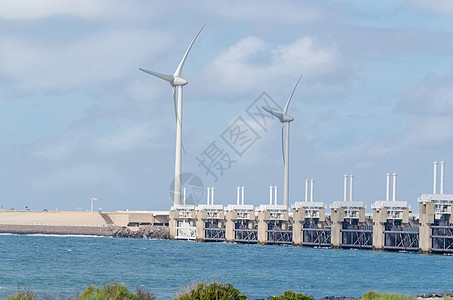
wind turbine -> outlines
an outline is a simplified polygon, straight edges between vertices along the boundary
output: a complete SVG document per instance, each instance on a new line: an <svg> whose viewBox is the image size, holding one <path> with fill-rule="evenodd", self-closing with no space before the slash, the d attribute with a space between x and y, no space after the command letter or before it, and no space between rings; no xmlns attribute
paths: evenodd
<svg viewBox="0 0 453 300"><path fill-rule="evenodd" d="M180 176L182 173L182 151L183 147L182 142L182 102L183 86L189 82L182 77L182 69L189 53L195 41L205 25L203 25L194 38L186 51L181 61L173 75L164 74L140 68L137 68L144 72L169 82L172 88L174 104L175 116L177 125L176 134L176 147L175 166L174 201L174 205L176 206L181 204L181 180ZM177 97L176 94L176 87L177 89Z"/></svg>
<svg viewBox="0 0 453 300"><path fill-rule="evenodd" d="M289 188L289 147L290 123L295 119L287 114L288 108L294 93L299 83L303 76L301 75L294 88L286 104L282 113L275 112L272 110L262 106L263 109L280 120L281 124L282 146L282 152L285 170L284 177L284 205L288 208ZM286 122L286 145L284 145L284 125Z"/></svg>

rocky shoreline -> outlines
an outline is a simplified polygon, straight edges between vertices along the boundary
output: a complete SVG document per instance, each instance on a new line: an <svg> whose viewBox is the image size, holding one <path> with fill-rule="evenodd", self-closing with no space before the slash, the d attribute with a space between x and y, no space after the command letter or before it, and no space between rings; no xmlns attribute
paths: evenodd
<svg viewBox="0 0 453 300"><path fill-rule="evenodd" d="M130 238L153 239L168 239L170 238L168 226L148 225L150 226L142 226L137 228L132 229L127 227L112 227L108 229L113 233L112 237L121 238Z"/></svg>
<svg viewBox="0 0 453 300"><path fill-rule="evenodd" d="M87 235L111 237L124 238L160 239L169 239L169 228L166 226L143 226L135 228L122 227L113 225L104 227L86 226L38 225L22 225L0 224L0 233L13 234L43 234L66 235Z"/></svg>
<svg viewBox="0 0 453 300"><path fill-rule="evenodd" d="M453 298L453 290L448 291L433 293L428 293L415 295L413 296L409 295L407 296L411 299L442 299L447 297L452 298ZM328 296L316 300L355 300L362 299L359 297L346 297Z"/></svg>

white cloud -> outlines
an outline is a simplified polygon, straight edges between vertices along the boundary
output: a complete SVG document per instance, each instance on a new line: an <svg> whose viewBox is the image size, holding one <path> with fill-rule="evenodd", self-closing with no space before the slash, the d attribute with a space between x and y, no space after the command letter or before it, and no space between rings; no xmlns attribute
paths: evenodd
<svg viewBox="0 0 453 300"><path fill-rule="evenodd" d="M417 0L407 0L406 2L411 6L413 6L424 10L433 12L435 13L448 15L452 16L453 14L453 2L450 0L437 0L433 1Z"/></svg>
<svg viewBox="0 0 453 300"><path fill-rule="evenodd" d="M219 88L226 94L238 94L250 91L263 89L266 85L284 82L288 84L288 80L297 78L302 72L310 79L319 78L324 75L333 74L343 65L342 57L335 43L331 42L326 43L315 37L303 37L291 43L273 47L261 39L251 36L242 39L236 44L216 57L205 69L205 76L210 78L211 82L217 82L212 86L218 92Z"/></svg>
<svg viewBox="0 0 453 300"><path fill-rule="evenodd" d="M0 18L13 19L22 19L26 18L33 19L45 17L58 14L68 14L80 16L88 16L92 17L100 14L108 10L109 10L108 1L104 0L98 1L80 0L82 1L58 0L35 1L31 0L16 1L14 0L5 0L1 2Z"/></svg>
<svg viewBox="0 0 453 300"><path fill-rule="evenodd" d="M14 86L21 91L64 91L70 89L77 89L83 86L95 86L101 82L107 83L112 80L126 77L126 74L138 74L136 68L147 61L152 57L156 57L168 48L170 41L167 35L160 31L148 32L140 30L114 30L105 32L96 32L79 39L71 40L64 43L60 41L38 42L16 38L3 39L0 43L0 70L4 78L18 86ZM159 41L159 47L150 47L150 41Z"/></svg>
<svg viewBox="0 0 453 300"><path fill-rule="evenodd" d="M277 22L289 23L293 24L314 21L321 18L322 15L325 15L328 10L327 8L321 9L307 1L302 6L300 2L286 1L277 1L279 2L269 1L253 0L251 1L232 1L228 2L218 1L208 1L205 6L208 11L212 12L214 11L223 17L245 20L248 22L263 22L270 24Z"/></svg>

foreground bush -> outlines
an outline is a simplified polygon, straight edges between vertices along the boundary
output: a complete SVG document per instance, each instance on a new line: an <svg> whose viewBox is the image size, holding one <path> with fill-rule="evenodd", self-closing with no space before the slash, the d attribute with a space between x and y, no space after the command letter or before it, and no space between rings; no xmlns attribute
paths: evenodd
<svg viewBox="0 0 453 300"><path fill-rule="evenodd" d="M244 300L248 298L241 293L229 283L225 284L222 284L215 282L209 284L201 283L197 284L182 291L177 295L177 300L191 300L202 299L211 300L209 299L218 300Z"/></svg>
<svg viewBox="0 0 453 300"><path fill-rule="evenodd" d="M396 294L381 294L375 291L369 291L360 298L362 300L400 300L415 299L415 297L408 296Z"/></svg>
<svg viewBox="0 0 453 300"><path fill-rule="evenodd" d="M34 300L36 299L35 296L34 292L33 292L29 290L23 291L25 290L20 290L14 295L6 299L11 300Z"/></svg>
<svg viewBox="0 0 453 300"><path fill-rule="evenodd" d="M156 298L150 293L139 288L137 289L137 293L132 293L128 288L123 285L119 284L109 284L101 288L91 286L87 287L79 297L76 298L79 300L101 300L105 299L112 300L155 300Z"/></svg>
<svg viewBox="0 0 453 300"><path fill-rule="evenodd" d="M297 294L292 291L285 291L284 294L278 296L274 296L269 299L274 300L314 300L314 298L310 296L308 296L304 294Z"/></svg>
<svg viewBox="0 0 453 300"><path fill-rule="evenodd" d="M138 288L136 293L131 292L128 288L123 285L119 284L109 284L105 286L100 288L94 286L90 286L85 289L80 296L73 298L62 298L64 299L71 300L75 299L80 300L105 300L103 299L112 300L157 300L151 293L140 288ZM6 299L9 300L33 300L38 299L32 291L28 290L20 290L14 295ZM45 296L44 299L55 299L54 297L50 296Z"/></svg>

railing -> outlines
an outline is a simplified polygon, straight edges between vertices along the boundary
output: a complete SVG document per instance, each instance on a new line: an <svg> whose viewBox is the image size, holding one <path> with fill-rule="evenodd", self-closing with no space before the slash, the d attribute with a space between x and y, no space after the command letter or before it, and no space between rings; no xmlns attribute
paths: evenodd
<svg viewBox="0 0 453 300"><path fill-rule="evenodd" d="M382 249L389 250L415 251L419 250L419 227L404 227L394 230L384 230L385 240L385 244Z"/></svg>
<svg viewBox="0 0 453 300"><path fill-rule="evenodd" d="M273 228L275 229L266 230L267 234L267 243L270 244L292 244L293 235L292 230L285 230L277 229Z"/></svg>
<svg viewBox="0 0 453 300"><path fill-rule="evenodd" d="M373 231L371 226L358 226L355 228L351 228L341 229L342 237L342 241L341 248L348 248L371 249L373 245Z"/></svg>
<svg viewBox="0 0 453 300"><path fill-rule="evenodd" d="M320 210L315 208L316 209L306 208L305 211L305 217L308 218L320 218Z"/></svg>
<svg viewBox="0 0 453 300"><path fill-rule="evenodd" d="M431 226L432 231L432 235L430 236L432 239L432 247L431 251L434 252L453 252L453 226L438 226L432 225L434 226Z"/></svg>
<svg viewBox="0 0 453 300"><path fill-rule="evenodd" d="M205 228L205 236L204 240L207 241L213 241L220 242L225 240L225 229L223 228Z"/></svg>
<svg viewBox="0 0 453 300"><path fill-rule="evenodd" d="M302 245L307 246L329 247L331 246L331 229L329 228L316 228L310 227L312 228L303 228L303 241Z"/></svg>
<svg viewBox="0 0 453 300"><path fill-rule="evenodd" d="M247 243L257 243L258 239L258 230L256 229L235 229L235 237L234 241L236 242Z"/></svg>
<svg viewBox="0 0 453 300"><path fill-rule="evenodd" d="M191 225L190 224L186 222L178 222L178 225L180 225L176 227L177 233L176 239L180 239L195 240L196 238L196 227L189 226Z"/></svg>
<svg viewBox="0 0 453 300"><path fill-rule="evenodd" d="M282 212L273 212L271 211L269 215L269 219L274 221L275 220L283 220L284 218L284 213Z"/></svg>

